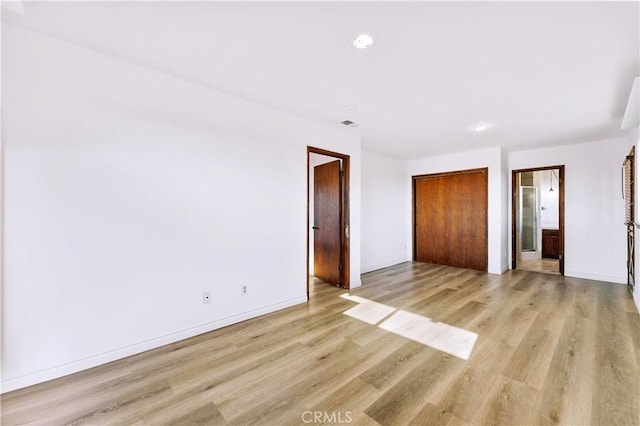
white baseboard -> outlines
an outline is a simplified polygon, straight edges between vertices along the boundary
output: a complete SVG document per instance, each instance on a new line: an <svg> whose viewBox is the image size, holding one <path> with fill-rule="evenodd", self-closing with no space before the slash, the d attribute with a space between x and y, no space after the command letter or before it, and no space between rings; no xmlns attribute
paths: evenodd
<svg viewBox="0 0 640 426"><path fill-rule="evenodd" d="M492 269L488 269L487 272L487 273L491 274L500 275L504 274L505 272L509 270L509 266L508 265L504 265L499 269L495 269L497 270Z"/></svg>
<svg viewBox="0 0 640 426"><path fill-rule="evenodd" d="M0 393L4 393L61 377L117 360L201 334L286 308L306 302L306 296L292 299L214 321L142 342L100 354L22 376L1 381Z"/></svg>
<svg viewBox="0 0 640 426"><path fill-rule="evenodd" d="M400 258L385 262L377 264L364 267L361 268L361 274L362 274L385 268L391 266L406 262L411 260L408 258L403 258Z"/></svg>
<svg viewBox="0 0 640 426"><path fill-rule="evenodd" d="M569 271L565 270L565 277L572 277L593 280L626 285L627 283L626 277L618 277L601 275L580 273L580 272Z"/></svg>

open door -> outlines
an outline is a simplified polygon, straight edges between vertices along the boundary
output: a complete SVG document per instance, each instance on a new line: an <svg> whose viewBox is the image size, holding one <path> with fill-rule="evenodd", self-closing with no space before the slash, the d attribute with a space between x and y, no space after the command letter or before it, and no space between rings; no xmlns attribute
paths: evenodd
<svg viewBox="0 0 640 426"><path fill-rule="evenodd" d="M338 286L342 286L341 278L342 262L341 237L343 228L341 215L342 207L341 161L337 160L332 162L314 167L314 212L313 219L314 275L326 282Z"/></svg>
<svg viewBox="0 0 640 426"><path fill-rule="evenodd" d="M343 154L309 146L307 150L307 276L306 284L307 288L307 300L310 296L310 276L312 275L328 283L348 290L350 281L350 228L349 195L350 155ZM329 157L326 160L318 157Z"/></svg>

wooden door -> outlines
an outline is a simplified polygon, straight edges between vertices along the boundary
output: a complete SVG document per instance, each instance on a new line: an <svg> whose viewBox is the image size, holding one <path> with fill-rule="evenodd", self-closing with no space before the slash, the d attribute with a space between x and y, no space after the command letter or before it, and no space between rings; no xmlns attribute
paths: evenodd
<svg viewBox="0 0 640 426"><path fill-rule="evenodd" d="M340 161L339 160L314 167L314 223L313 227L314 251L314 276L334 285L341 286L342 250L342 227L341 213L342 191Z"/></svg>
<svg viewBox="0 0 640 426"><path fill-rule="evenodd" d="M487 246L488 172L486 168L472 170L414 177L414 259L418 261L487 271Z"/></svg>
<svg viewBox="0 0 640 426"><path fill-rule="evenodd" d="M627 282L633 294L635 283L635 218L635 147L632 147L623 164L623 197L625 201L625 222L627 237Z"/></svg>

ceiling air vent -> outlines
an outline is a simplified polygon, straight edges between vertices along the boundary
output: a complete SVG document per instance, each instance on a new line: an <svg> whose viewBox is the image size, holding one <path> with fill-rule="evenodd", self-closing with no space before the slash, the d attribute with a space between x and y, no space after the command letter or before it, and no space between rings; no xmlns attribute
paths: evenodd
<svg viewBox="0 0 640 426"><path fill-rule="evenodd" d="M350 120L345 120L341 122L343 125L351 127L357 127L358 125L358 124Z"/></svg>

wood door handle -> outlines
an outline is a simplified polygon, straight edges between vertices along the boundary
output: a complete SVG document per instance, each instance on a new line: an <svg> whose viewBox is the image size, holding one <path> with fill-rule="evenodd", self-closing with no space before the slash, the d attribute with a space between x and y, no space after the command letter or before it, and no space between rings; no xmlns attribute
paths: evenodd
<svg viewBox="0 0 640 426"><path fill-rule="evenodd" d="M317 226L313 226L312 229L317 230L319 230L319 227Z"/></svg>

